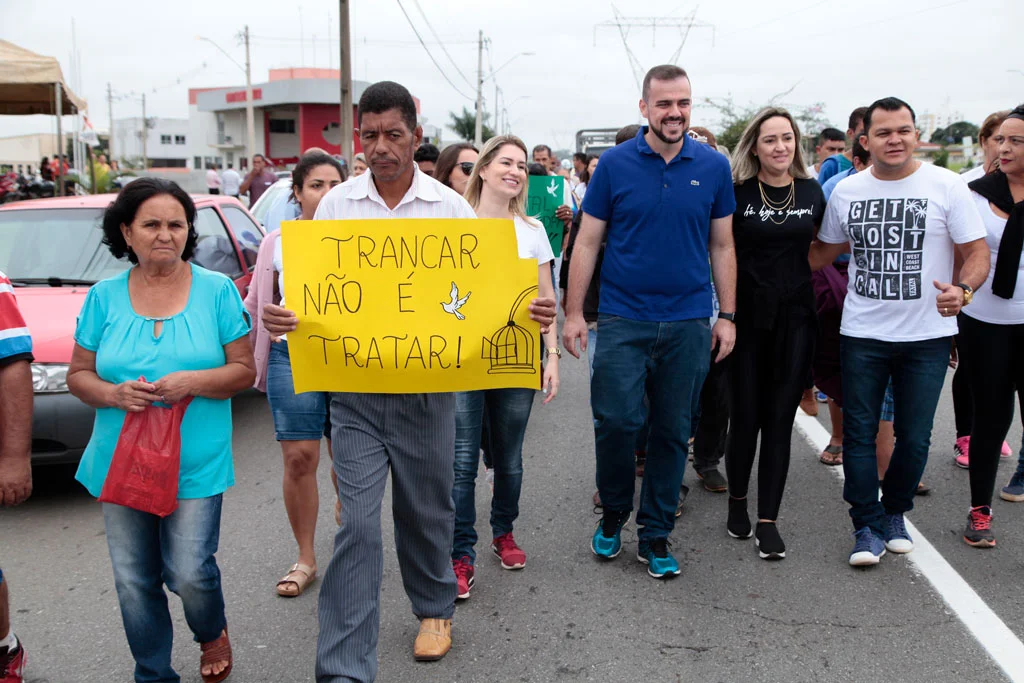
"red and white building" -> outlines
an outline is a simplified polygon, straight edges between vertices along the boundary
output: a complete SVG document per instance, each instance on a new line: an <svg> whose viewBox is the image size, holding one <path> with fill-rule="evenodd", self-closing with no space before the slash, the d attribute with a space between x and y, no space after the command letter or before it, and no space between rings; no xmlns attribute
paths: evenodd
<svg viewBox="0 0 1024 683"><path fill-rule="evenodd" d="M252 84L256 148L251 152L262 154L280 168L297 161L302 151L311 147L319 147L332 154L340 154L340 70L312 68L270 69L268 82ZM248 166L246 119L246 89L244 85L225 88L198 88L189 90L189 168L200 169L216 162L222 169L231 162L236 169ZM353 102L357 102L369 83L362 81L353 81ZM354 147L357 153L362 150L358 137L354 135ZM419 112L420 101L414 97ZM354 105L353 120L357 120Z"/></svg>

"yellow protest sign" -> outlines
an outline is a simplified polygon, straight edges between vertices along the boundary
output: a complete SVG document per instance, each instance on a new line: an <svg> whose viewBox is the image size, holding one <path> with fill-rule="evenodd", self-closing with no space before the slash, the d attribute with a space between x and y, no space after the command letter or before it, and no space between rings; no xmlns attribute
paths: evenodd
<svg viewBox="0 0 1024 683"><path fill-rule="evenodd" d="M296 392L319 391L382 393L421 393L516 387L539 388L542 348L538 323L529 320L528 304L538 293L538 266L535 259L519 259L513 221L486 219L386 219L376 220L288 221L281 226L285 306L298 315L298 329L287 336Z"/></svg>

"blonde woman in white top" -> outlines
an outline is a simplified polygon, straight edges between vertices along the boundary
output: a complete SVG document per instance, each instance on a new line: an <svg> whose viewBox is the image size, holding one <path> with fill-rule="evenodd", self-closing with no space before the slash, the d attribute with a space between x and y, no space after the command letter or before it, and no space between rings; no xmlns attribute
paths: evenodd
<svg viewBox="0 0 1024 683"><path fill-rule="evenodd" d="M456 395L455 481L453 491L456 513L452 561L458 583L458 598L467 599L475 579L476 508L475 501L475 481L478 468L480 437L484 414L488 415L494 477L490 521L493 537L491 548L506 570L525 568L526 556L513 537L513 524L518 515L523 475L522 446L536 390L511 388L482 391L462 392ZM519 257L537 259L539 297L554 297L551 272L554 257L546 232L540 223L526 215L525 204L528 187L527 150L523 142L514 136L499 136L487 141L473 169L464 195L479 218L511 219L515 226ZM559 381L557 333L553 326L544 336L547 358L542 381L546 404L558 395Z"/></svg>

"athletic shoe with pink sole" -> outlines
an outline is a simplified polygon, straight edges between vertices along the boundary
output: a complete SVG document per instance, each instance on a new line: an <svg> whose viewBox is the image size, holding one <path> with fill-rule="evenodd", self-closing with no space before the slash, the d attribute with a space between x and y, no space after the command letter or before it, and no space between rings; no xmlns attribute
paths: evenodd
<svg viewBox="0 0 1024 683"><path fill-rule="evenodd" d="M969 469L969 456L970 436L964 436L957 439L954 446L954 460L956 465L961 468L965 469Z"/></svg>

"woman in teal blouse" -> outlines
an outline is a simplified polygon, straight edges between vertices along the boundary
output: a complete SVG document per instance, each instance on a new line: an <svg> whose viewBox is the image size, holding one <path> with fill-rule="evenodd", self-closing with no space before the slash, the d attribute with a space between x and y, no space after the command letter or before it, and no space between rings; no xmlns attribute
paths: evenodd
<svg viewBox="0 0 1024 683"><path fill-rule="evenodd" d="M188 262L198 239L193 226L197 211L190 197L173 182L147 177L127 185L103 216L104 241L116 258L127 258L135 267L91 287L78 320L68 385L73 394L97 410L93 433L75 477L95 496L100 495L127 412L138 412L155 403L172 404L192 396L181 425L181 459L177 510L165 518L109 503L103 504L106 533L119 601L129 646L136 661L135 682L180 681L171 664L172 625L163 585L181 597L187 622L202 650L201 675L206 682L222 681L230 672L232 663L219 570L214 556L218 547L222 493L234 483L230 397L252 385L256 373L248 336L250 322L233 281Z"/></svg>

